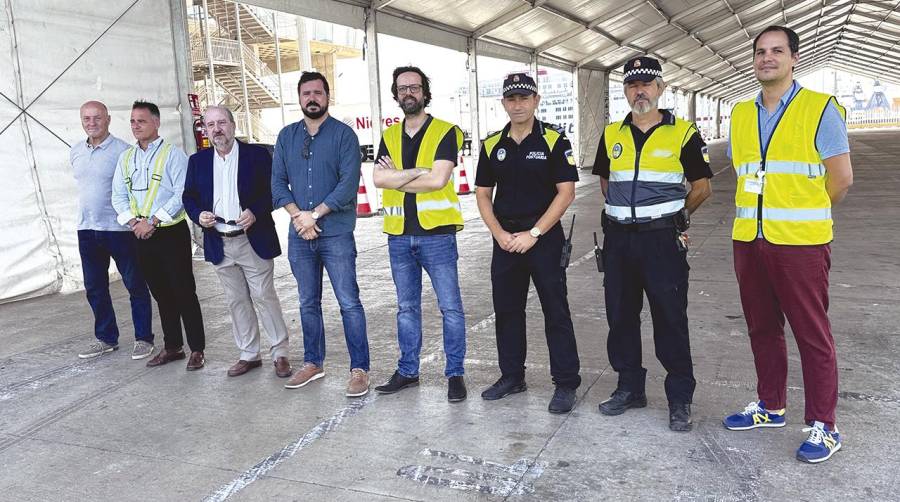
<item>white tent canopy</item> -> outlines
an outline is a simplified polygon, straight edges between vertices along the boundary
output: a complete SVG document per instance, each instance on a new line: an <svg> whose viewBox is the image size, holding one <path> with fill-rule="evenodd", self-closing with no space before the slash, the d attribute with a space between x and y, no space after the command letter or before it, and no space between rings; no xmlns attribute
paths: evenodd
<svg viewBox="0 0 900 502"><path fill-rule="evenodd" d="M646 53L661 60L668 83L688 96L690 118L700 97L728 104L754 93L757 85L752 72L751 39L768 24L785 24L801 36L801 61L796 71L799 77L825 66L900 84L900 0L306 0L248 0L249 4L362 29L366 32L365 56L368 61L373 124L381 117L377 34L386 34L448 48L467 54L474 149L483 130L478 124L478 55L567 70L574 72L580 165L592 160L600 132L608 119L608 90L625 60ZM187 95L192 82L184 0L86 0L78 3L60 0L5 0L0 20L0 134L0 196L5 214L0 223L0 302L80 287L81 275L75 228L76 196L68 161L69 144L83 139L78 118L79 104L90 99L102 100L112 109L112 133L131 142L128 126L129 105L138 97L157 103L163 113L162 135L193 150ZM375 145L381 132L373 127Z"/></svg>
<svg viewBox="0 0 900 502"><path fill-rule="evenodd" d="M128 122L132 102L139 98L155 102L163 114L161 134L178 145L184 145L185 134L190 134L190 109L184 110L190 83L187 64L177 64L187 47L183 5L153 0L112 0L80 2L57 0L7 0L0 14L0 98L0 192L4 215L0 221L0 302L79 287L82 281L76 231L77 197L69 163L69 145L85 139L79 120L79 107L85 101L95 99L106 103L112 115L112 133L128 142L133 141Z"/></svg>

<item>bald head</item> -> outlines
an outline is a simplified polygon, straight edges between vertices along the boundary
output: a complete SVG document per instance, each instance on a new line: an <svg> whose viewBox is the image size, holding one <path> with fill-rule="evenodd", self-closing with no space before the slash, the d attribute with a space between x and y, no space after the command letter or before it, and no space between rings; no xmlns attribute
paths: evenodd
<svg viewBox="0 0 900 502"><path fill-rule="evenodd" d="M87 101L81 106L80 110L81 124L91 143L96 146L106 139L109 133L110 117L106 105L98 101Z"/></svg>

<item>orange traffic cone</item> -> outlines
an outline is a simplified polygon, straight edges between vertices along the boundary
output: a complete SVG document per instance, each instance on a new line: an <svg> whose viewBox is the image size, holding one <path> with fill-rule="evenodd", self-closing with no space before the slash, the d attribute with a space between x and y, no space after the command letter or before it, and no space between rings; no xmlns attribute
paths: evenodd
<svg viewBox="0 0 900 502"><path fill-rule="evenodd" d="M357 217L369 217L375 214L372 210L371 206L369 203L367 195L366 188L363 177L361 175L357 198Z"/></svg>
<svg viewBox="0 0 900 502"><path fill-rule="evenodd" d="M459 162L460 170L459 174L460 178L460 183L459 188L457 193L460 195L464 195L472 193L472 191L468 182L462 154L459 157Z"/></svg>

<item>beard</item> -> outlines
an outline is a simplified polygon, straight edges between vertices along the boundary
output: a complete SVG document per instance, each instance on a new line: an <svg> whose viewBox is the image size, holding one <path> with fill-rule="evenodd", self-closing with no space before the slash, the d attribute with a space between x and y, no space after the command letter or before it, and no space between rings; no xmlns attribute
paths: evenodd
<svg viewBox="0 0 900 502"><path fill-rule="evenodd" d="M399 104L405 115L416 115L424 109L424 100L418 100L412 96L407 96L401 100Z"/></svg>
<svg viewBox="0 0 900 502"><path fill-rule="evenodd" d="M309 102L305 107L301 107L303 115L308 118L315 120L320 118L325 115L328 111L328 104L320 105L314 102ZM311 112L310 107L316 107L317 109L312 111Z"/></svg>
<svg viewBox="0 0 900 502"><path fill-rule="evenodd" d="M642 96L641 99L636 99L634 104L631 105L632 113L637 114L642 114L647 113L652 110L657 109L659 100L659 97L652 99Z"/></svg>

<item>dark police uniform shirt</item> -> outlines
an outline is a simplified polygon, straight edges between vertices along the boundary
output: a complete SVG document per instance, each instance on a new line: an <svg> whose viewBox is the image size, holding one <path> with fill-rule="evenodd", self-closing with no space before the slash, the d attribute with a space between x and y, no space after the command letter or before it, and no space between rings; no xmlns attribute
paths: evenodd
<svg viewBox="0 0 900 502"><path fill-rule="evenodd" d="M515 219L539 218L547 210L557 193L556 184L564 182L577 182L579 178L570 142L563 133L552 126L535 119L531 133L518 145L509 135L511 124L507 124L502 131L488 137L485 141L498 134L502 136L488 157L483 143L477 167L475 185L482 187L498 187L493 204L495 214L498 218ZM560 135L551 151L543 135L545 129L558 131Z"/></svg>
<svg viewBox="0 0 900 502"><path fill-rule="evenodd" d="M691 182L704 178L712 178L713 174L710 167L707 146L699 133L695 132L681 150L680 159L686 179ZM636 149L640 151L647 140L656 128L665 125L675 125L675 116L668 109L661 109L662 119L660 123L652 127L645 133L632 123L632 113L628 114L623 122L629 126L631 130ZM605 139L605 133L601 136L593 168L592 174L600 176L608 180L610 176L610 160L606 152Z"/></svg>
<svg viewBox="0 0 900 502"><path fill-rule="evenodd" d="M404 200L404 228L403 235L431 235L456 233L457 229L455 225L438 226L432 229L425 229L421 227L417 216L416 193L405 193ZM412 138L405 132L405 118L400 126L403 132L401 149L403 158L402 163L402 169L412 169L417 167L416 163L423 137L432 120L430 113L425 122L416 134ZM452 161L455 167L458 159L455 128L451 128L440 142L435 155L435 161L440 160ZM384 141L382 138L376 160L389 155Z"/></svg>

